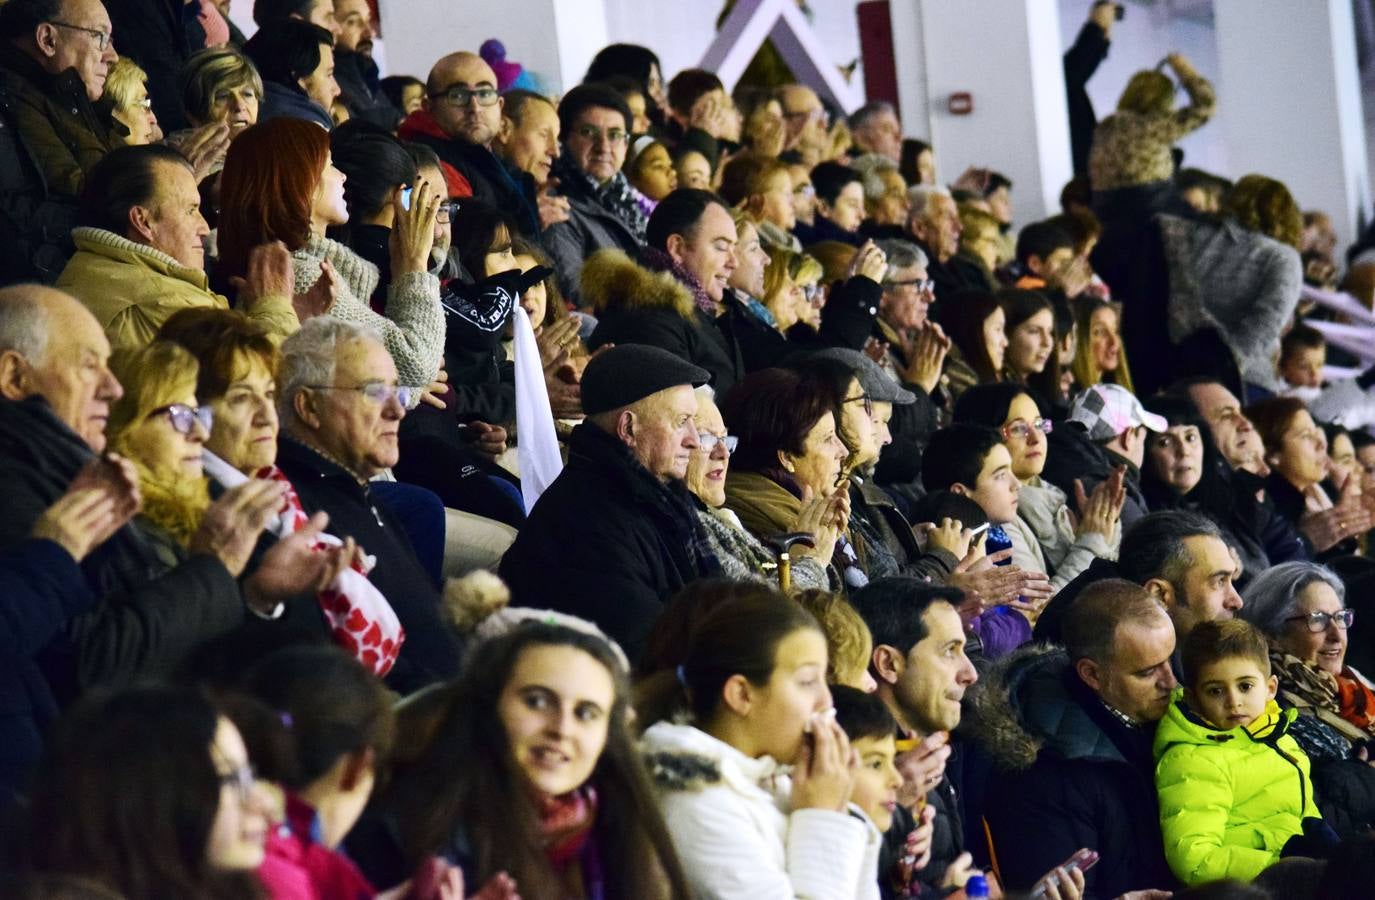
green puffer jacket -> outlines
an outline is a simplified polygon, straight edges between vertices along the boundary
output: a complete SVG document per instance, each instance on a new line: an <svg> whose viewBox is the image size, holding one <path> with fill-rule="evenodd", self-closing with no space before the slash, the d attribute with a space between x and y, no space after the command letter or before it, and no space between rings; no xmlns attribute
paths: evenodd
<svg viewBox="0 0 1375 900"><path fill-rule="evenodd" d="M1288 731L1296 711L1282 710L1270 699L1263 715L1249 726L1223 731L1213 729L1187 708L1179 690L1155 735L1156 781L1166 857L1173 873L1188 886L1228 878L1250 881L1279 858L1288 839L1303 832L1302 819L1321 816L1314 803L1308 759Z"/></svg>

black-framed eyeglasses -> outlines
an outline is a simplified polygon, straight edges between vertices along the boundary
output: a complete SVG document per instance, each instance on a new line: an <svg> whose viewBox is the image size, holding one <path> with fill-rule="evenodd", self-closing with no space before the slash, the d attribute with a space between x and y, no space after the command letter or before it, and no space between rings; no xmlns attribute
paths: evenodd
<svg viewBox="0 0 1375 900"><path fill-rule="evenodd" d="M218 773L217 777L221 787L230 787L235 788L242 802L247 802L256 786L258 781L256 773L250 764L245 764L234 768L230 772Z"/></svg>
<svg viewBox="0 0 1375 900"><path fill-rule="evenodd" d="M440 203L437 208L436 217L437 224L450 224L454 216L461 207L460 202L456 200L448 200Z"/></svg>
<svg viewBox="0 0 1375 900"><path fill-rule="evenodd" d="M305 386L314 390L330 390L349 391L361 393L365 398L379 406L383 406L394 397L404 407L409 408L414 389L408 386L399 386L393 387L380 382L370 382L363 385L355 386L309 385Z"/></svg>
<svg viewBox="0 0 1375 900"><path fill-rule="evenodd" d="M1325 632L1331 623L1335 623L1341 631L1347 629L1354 623L1354 610L1344 609L1333 613L1318 611L1285 619L1286 622L1305 622L1308 631L1315 634Z"/></svg>
<svg viewBox="0 0 1375 900"><path fill-rule="evenodd" d="M700 448L708 454L712 454L719 445L725 446L727 456L732 455L738 447L739 437L732 435L719 436L705 431L699 431L698 435Z"/></svg>
<svg viewBox="0 0 1375 900"><path fill-rule="evenodd" d="M485 87L471 88L460 86L452 86L444 90L430 94L431 99L443 98L453 105L462 107L468 105L471 100L475 98L479 106L487 107L495 104L501 96L495 87Z"/></svg>
<svg viewBox="0 0 1375 900"><path fill-rule="evenodd" d="M199 423L207 434L212 430L214 417L213 409L208 406L193 407L183 404L170 404L153 411L151 415L165 414L175 432L184 435L190 435L193 431L195 424Z"/></svg>
<svg viewBox="0 0 1375 900"><path fill-rule="evenodd" d="M1029 422L1019 419L1005 425L1000 430L1005 440L1014 438L1025 440L1035 430L1047 435L1053 432L1053 421L1043 418L1039 418Z"/></svg>
<svg viewBox="0 0 1375 900"><path fill-rule="evenodd" d="M112 36L110 32L60 21L54 20L50 20L46 23L60 27L83 32L90 34L96 37L98 49L103 53L106 49Z"/></svg>
<svg viewBox="0 0 1375 900"><path fill-rule="evenodd" d="M855 397L844 398L843 403L862 402L864 411L867 416L872 417L874 408L872 398L867 394L862 394Z"/></svg>

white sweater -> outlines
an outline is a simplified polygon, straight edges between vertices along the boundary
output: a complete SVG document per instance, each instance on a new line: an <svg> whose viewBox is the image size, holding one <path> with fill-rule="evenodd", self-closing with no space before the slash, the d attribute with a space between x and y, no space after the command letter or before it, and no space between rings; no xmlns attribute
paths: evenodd
<svg viewBox="0 0 1375 900"><path fill-rule="evenodd" d="M791 778L769 757L751 758L693 726L659 722L645 732L641 746L659 789L660 805L694 897L709 900L864 900L878 897L877 864L882 835L861 815L816 809L790 810Z"/></svg>

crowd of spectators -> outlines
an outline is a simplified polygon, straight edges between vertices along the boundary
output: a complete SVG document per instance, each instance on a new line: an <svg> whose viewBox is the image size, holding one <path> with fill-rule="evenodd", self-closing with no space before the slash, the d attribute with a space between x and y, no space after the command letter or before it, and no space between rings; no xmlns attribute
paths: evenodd
<svg viewBox="0 0 1375 900"><path fill-rule="evenodd" d="M1347 286L1370 307L1373 264L1358 243L1344 272L1329 219L1271 177L1183 170L1174 143L1212 118L1214 89L1180 54L1133 76L1100 122L1083 86L1110 49L1117 4L1097 2L1065 59L1076 175L1049 219L1014 222L1011 179L977 161L942 185L934 153L880 100L843 115L805 84L726 86L709 70L664 73L652 49L620 43L598 52L583 83L553 97L495 41L439 58L424 77L382 76L371 55L376 26L367 0L255 0L249 39L227 19L228 1L6 0L0 10L0 661L0 894L28 898L850 898L1355 898L1374 894L1375 632L1364 621L1375 576L1375 373L1327 342L1302 288Z"/></svg>

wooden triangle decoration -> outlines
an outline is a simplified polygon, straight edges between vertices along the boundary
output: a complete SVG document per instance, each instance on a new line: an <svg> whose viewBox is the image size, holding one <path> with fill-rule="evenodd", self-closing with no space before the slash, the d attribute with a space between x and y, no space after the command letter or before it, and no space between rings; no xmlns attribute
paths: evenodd
<svg viewBox="0 0 1375 900"><path fill-rule="evenodd" d="M797 6L796 0L739 0L702 58L700 67L716 73L728 91L732 90L753 57L766 40L771 40L799 82L813 88L823 99L849 114L865 102L861 85L848 83L828 55L818 36Z"/></svg>

